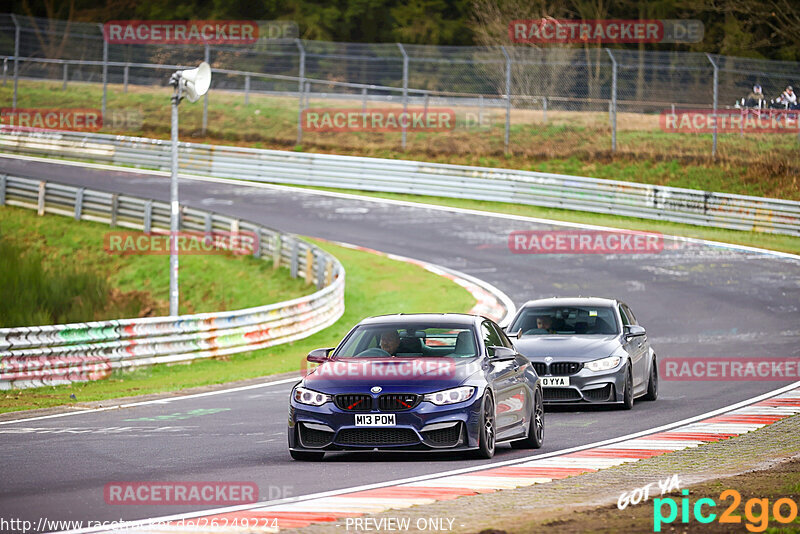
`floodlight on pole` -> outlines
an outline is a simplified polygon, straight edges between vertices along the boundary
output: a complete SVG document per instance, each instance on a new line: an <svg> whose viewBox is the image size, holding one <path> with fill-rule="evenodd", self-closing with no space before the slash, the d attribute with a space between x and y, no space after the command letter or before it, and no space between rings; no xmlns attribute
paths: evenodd
<svg viewBox="0 0 800 534"><path fill-rule="evenodd" d="M211 79L211 70L208 63L202 62L197 68L175 72L170 79L170 83L174 88L174 93L172 97L171 142L171 171L170 194L171 217L170 232L170 284L169 297L170 315L175 316L179 315L178 306L179 302L178 271L179 266L177 244L177 235L179 231L179 221L180 209L178 195L178 105L184 97L190 102L195 102L209 90Z"/></svg>

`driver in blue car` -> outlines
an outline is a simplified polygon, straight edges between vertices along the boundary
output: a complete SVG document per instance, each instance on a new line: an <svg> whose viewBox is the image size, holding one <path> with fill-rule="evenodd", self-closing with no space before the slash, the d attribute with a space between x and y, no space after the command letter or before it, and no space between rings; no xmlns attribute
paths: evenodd
<svg viewBox="0 0 800 534"><path fill-rule="evenodd" d="M386 352L391 356L395 356L400 344L400 336L395 329L385 331L381 334L380 343L380 348Z"/></svg>

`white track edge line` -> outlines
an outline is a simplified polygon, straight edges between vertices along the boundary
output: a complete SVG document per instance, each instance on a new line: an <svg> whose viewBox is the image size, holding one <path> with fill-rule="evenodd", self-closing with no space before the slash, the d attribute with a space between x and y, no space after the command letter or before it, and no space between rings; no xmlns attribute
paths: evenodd
<svg viewBox="0 0 800 534"><path fill-rule="evenodd" d="M118 526L124 530L149 525L153 523L193 518L232 512L249 510L282 504L305 501L349 493L434 479L521 463L558 456L619 442L671 429L705 419L776 396L780 394L800 387L800 380L793 383L764 394L709 412L657 427L614 438L539 455L532 455L520 458L426 475L377 483L289 498L208 510L125 522ZM60 534L78 534L110 531L108 525L60 532Z"/></svg>

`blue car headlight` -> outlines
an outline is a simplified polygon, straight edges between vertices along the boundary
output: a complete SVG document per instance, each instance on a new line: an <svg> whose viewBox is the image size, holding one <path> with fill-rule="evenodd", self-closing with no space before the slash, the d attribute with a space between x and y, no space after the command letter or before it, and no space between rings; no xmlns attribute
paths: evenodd
<svg viewBox="0 0 800 534"><path fill-rule="evenodd" d="M585 366L592 371L605 371L613 369L618 366L622 358L618 356L610 356L608 357L592 361L586 363Z"/></svg>
<svg viewBox="0 0 800 534"><path fill-rule="evenodd" d="M426 394L422 400L427 401L439 406L444 405L453 404L465 401L471 398L477 388L470 386L462 386L454 388Z"/></svg>
<svg viewBox="0 0 800 534"><path fill-rule="evenodd" d="M300 403L315 406L320 406L332 400L331 396L326 394L302 387L297 387L294 392L294 400Z"/></svg>

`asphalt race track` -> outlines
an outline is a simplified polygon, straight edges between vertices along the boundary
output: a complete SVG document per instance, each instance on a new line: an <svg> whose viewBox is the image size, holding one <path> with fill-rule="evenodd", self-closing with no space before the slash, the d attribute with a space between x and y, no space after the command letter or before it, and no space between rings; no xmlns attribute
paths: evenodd
<svg viewBox="0 0 800 534"><path fill-rule="evenodd" d="M506 247L510 231L553 228L530 222L325 195L302 189L256 188L238 184L180 180L181 203L215 211L295 233L356 244L453 268L495 284L519 305L528 299L556 295L612 296L626 300L644 326L659 357L745 356L800 357L800 263L796 260L705 245L683 247L654 254L624 255L514 255ZM105 504L103 487L111 481L253 481L259 485L261 500L303 495L482 464L450 455L386 455L335 453L319 463L292 462L286 448L287 397L291 382L268 386L123 409L0 425L3 474L0 484L0 505L5 517L100 520L139 519L201 509L183 506L114 506ZM550 410L546 416L545 453L647 429L726 406L791 383L774 381L661 382L660 398L656 403L638 402L632 411L589 409L578 411ZM168 201L169 181L162 177L0 157L0 172ZM532 454L527 451L514 451L505 446L490 463Z"/></svg>

